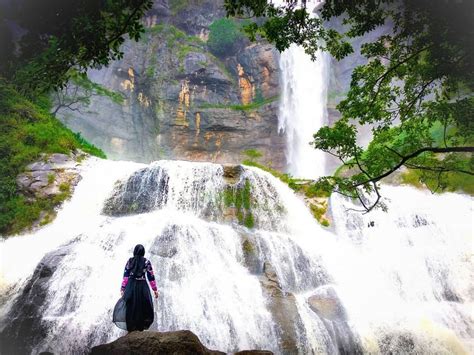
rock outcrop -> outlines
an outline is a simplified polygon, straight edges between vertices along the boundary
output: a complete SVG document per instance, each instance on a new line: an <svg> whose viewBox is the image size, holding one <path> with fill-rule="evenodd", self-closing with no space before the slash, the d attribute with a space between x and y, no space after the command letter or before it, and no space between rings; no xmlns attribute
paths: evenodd
<svg viewBox="0 0 474 355"><path fill-rule="evenodd" d="M280 170L285 164L284 150L285 138L278 134L279 54L274 47L264 42L252 44L245 40L239 41L237 53L219 58L210 52L206 43L209 26L212 22L225 16L223 2L206 0L180 6L173 1L157 1L146 20L146 32L139 42L128 41L123 45L124 57L103 69L90 71L89 76L94 82L123 97L123 102L106 95L93 94L87 104L79 107L77 112L61 108L58 115L64 123L104 150L109 158L148 162L160 159L178 159L224 163L240 163L244 158L242 152L248 149L257 149L263 154L262 162Z"/></svg>
<svg viewBox="0 0 474 355"><path fill-rule="evenodd" d="M9 322L4 327L0 333L1 352L4 354L30 354L34 346L41 342L47 335L48 329L42 320L42 307L44 307L48 292L48 283L62 261L69 254L72 243L61 247L45 255L36 268L32 276L23 289L11 308L6 318ZM11 296L7 293L6 297Z"/></svg>
<svg viewBox="0 0 474 355"><path fill-rule="evenodd" d="M55 216L55 208L59 206L63 201L70 197L81 177L78 167L82 160L88 156L84 152L79 151L70 155L56 153L48 155L43 153L39 160L28 165L25 169L25 171L17 176L17 182L18 192L28 200L33 201L39 199L47 201L47 209L42 211L38 220L33 224L32 228L51 222Z"/></svg>
<svg viewBox="0 0 474 355"><path fill-rule="evenodd" d="M178 355L211 355L226 354L223 352L208 349L204 346L196 335L188 330L179 330L181 331L163 332L132 332L110 343L97 346L92 348L91 355L146 355L157 355L161 354L166 355L174 354ZM270 355L274 353L269 351L255 350L247 350L235 353L241 355Z"/></svg>

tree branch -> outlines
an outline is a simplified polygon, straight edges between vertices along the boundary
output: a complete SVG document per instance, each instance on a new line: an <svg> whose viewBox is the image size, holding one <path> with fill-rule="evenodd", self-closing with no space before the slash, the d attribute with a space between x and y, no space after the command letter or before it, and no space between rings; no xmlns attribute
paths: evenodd
<svg viewBox="0 0 474 355"><path fill-rule="evenodd" d="M365 181L352 185L353 188L364 185L370 182L377 182L387 176L391 174L402 166L409 160L414 158L423 153L427 152L431 152L437 154L441 153L474 152L474 146L467 146L465 147L449 147L445 148L435 147L426 147L419 149L412 153L408 155L403 157L399 163L386 172L376 177L371 178L366 174L369 178Z"/></svg>

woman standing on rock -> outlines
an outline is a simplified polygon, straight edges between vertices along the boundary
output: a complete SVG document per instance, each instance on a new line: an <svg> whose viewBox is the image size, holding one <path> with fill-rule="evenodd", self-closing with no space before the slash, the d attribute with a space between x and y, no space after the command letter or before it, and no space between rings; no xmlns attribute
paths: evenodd
<svg viewBox="0 0 474 355"><path fill-rule="evenodd" d="M143 245L139 244L134 247L133 257L129 259L125 267L123 279L121 287L121 292L126 305L126 325L129 332L137 330L142 331L149 328L153 322L154 314L152 297L146 279L147 278L150 285L154 292L155 298L159 298L155 279L151 263L144 257L145 249Z"/></svg>

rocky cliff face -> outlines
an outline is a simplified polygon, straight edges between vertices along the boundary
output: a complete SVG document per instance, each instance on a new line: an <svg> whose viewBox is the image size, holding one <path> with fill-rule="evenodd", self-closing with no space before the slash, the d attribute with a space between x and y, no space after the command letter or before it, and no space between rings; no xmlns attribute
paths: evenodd
<svg viewBox="0 0 474 355"><path fill-rule="evenodd" d="M243 159L242 151L253 148L263 152L263 162L277 168L284 168L284 139L278 133L278 107L279 83L278 52L271 46L265 43L251 43L242 39L235 54L218 58L210 52L206 43L210 24L215 20L225 16L222 1L203 1L182 2L178 1L156 1L145 21L147 29L140 42L127 41L124 45L124 57L106 68L90 71L89 76L92 81L123 96L123 102L112 100L109 96L94 94L86 105L79 106L77 111L62 108L57 115L70 127L80 132L90 141L101 148L113 159L126 159L144 162L166 158L204 161L237 163Z"/></svg>

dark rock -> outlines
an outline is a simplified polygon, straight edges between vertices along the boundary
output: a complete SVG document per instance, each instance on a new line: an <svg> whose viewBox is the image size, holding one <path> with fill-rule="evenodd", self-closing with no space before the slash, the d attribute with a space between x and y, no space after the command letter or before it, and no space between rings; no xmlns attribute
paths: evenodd
<svg viewBox="0 0 474 355"><path fill-rule="evenodd" d="M71 243L45 255L36 268L31 278L26 285L21 293L15 301L7 316L8 323L0 334L0 340L2 353L7 354L30 354L32 349L45 338L48 332L47 326L42 321L42 314L41 310L45 303L48 291L47 285L62 260L70 252Z"/></svg>
<svg viewBox="0 0 474 355"><path fill-rule="evenodd" d="M240 165L234 165L224 164L223 167L223 176L227 183L231 185L235 184L239 181L244 170L242 166Z"/></svg>
<svg viewBox="0 0 474 355"><path fill-rule="evenodd" d="M254 240L250 235L246 235L242 236L242 240L243 238L242 246L244 258L244 265L246 266L250 273L254 274L258 274L262 272L262 268L258 250Z"/></svg>
<svg viewBox="0 0 474 355"><path fill-rule="evenodd" d="M177 236L179 226L172 224L174 225L167 226L164 230L161 235L156 238L149 251L151 254L156 255L162 257L170 258L177 254L178 251L177 246L178 245Z"/></svg>
<svg viewBox="0 0 474 355"><path fill-rule="evenodd" d="M104 214L116 216L131 214L144 213L163 206L167 201L168 185L169 177L165 171L160 167L156 167L150 166L137 171L125 181L120 181L116 186L111 196L105 201L103 211Z"/></svg>
<svg viewBox="0 0 474 355"><path fill-rule="evenodd" d="M211 355L226 354L223 352L207 349L195 334L188 330L179 330L181 331L163 332L132 332L110 343L93 347L90 353L92 355L136 355L160 354L193 355ZM236 354L249 355L271 355L273 352L257 350L243 351Z"/></svg>

